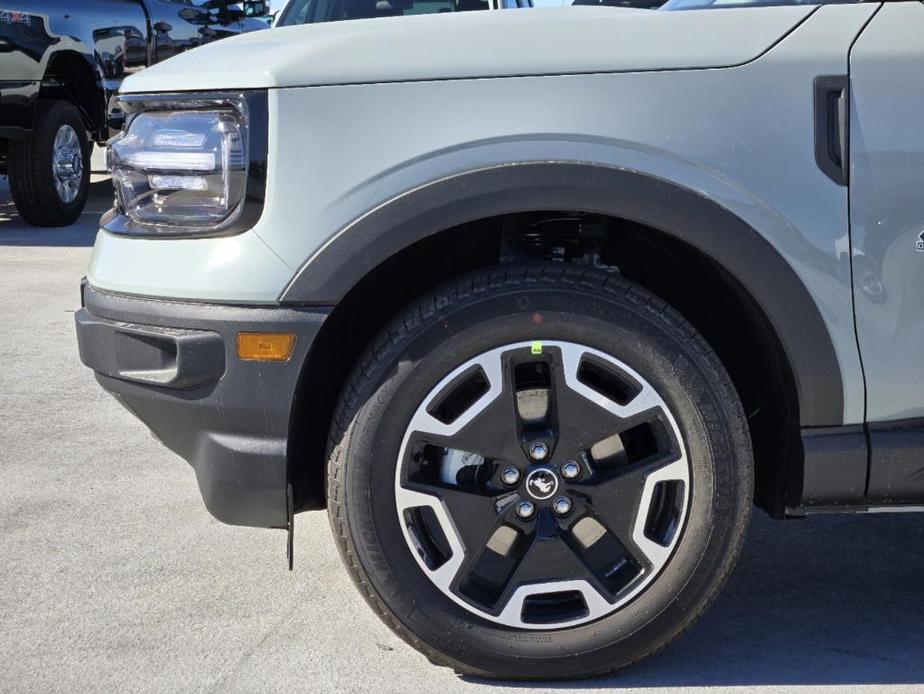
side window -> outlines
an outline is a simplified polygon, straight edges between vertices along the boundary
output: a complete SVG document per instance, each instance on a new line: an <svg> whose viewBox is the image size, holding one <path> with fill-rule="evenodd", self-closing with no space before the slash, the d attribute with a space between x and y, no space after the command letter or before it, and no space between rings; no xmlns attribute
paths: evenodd
<svg viewBox="0 0 924 694"><path fill-rule="evenodd" d="M409 3L410 7L402 13L406 15L448 12L452 12L454 8L452 0L424 0L417 2Z"/></svg>

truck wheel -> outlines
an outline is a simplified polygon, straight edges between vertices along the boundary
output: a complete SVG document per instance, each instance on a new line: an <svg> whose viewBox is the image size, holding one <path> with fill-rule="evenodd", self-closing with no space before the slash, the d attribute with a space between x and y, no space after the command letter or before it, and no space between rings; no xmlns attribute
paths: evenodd
<svg viewBox="0 0 924 694"><path fill-rule="evenodd" d="M25 140L11 143L8 155L8 170L13 200L20 215L27 223L37 226L65 226L75 222L83 210L89 191L90 168L89 164L90 148L84 124L76 107L66 101L44 100L38 103L33 130Z"/></svg>
<svg viewBox="0 0 924 694"><path fill-rule="evenodd" d="M329 516L343 559L366 600L391 629L434 661L471 675L518 679L574 678L609 673L658 651L702 615L732 570L746 532L753 486L753 462L747 423L737 394L716 354L690 324L662 300L618 276L570 265L504 267L464 277L416 304L385 329L366 352L343 393L332 428L328 476Z"/></svg>

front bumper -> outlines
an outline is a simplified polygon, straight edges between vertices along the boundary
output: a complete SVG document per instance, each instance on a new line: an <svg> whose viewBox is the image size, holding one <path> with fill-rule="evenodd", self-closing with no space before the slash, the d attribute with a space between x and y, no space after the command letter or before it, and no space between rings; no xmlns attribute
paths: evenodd
<svg viewBox="0 0 924 694"><path fill-rule="evenodd" d="M287 491L289 476L287 449L290 420L302 365L327 314L326 310L273 307L242 307L166 301L107 294L85 284L82 289L82 307L75 317L81 360L95 371L99 383L148 426L159 440L193 465L205 505L218 520L235 525L286 528L288 520ZM288 332L297 335L291 357L285 362L247 361L237 358L236 341L238 332Z"/></svg>

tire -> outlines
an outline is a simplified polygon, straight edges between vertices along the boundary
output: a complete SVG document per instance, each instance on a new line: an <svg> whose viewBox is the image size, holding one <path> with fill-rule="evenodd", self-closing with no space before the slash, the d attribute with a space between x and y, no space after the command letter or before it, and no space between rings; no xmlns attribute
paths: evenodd
<svg viewBox="0 0 924 694"><path fill-rule="evenodd" d="M31 225L45 227L65 226L74 223L80 215L88 198L90 173L90 145L82 118L75 106L68 102L59 100L43 100L38 103L33 129L25 140L10 143L8 155L8 171L13 200L22 219ZM62 132L60 151L62 155L58 170L59 178L54 169L56 140Z"/></svg>
<svg viewBox="0 0 924 694"><path fill-rule="evenodd" d="M441 288L396 318L368 348L342 393L331 431L328 466L328 514L343 560L367 602L391 629L434 662L468 675L507 679L567 679L604 675L633 663L663 648L704 613L731 572L746 534L753 489L753 461L746 419L736 391L716 354L688 322L662 300L616 275L564 265L502 267L469 275ZM543 460L528 460L544 451L525 435L510 444L493 429L520 431L507 423L508 412L519 428L552 422ZM472 467L460 467L455 453L441 453L456 443L487 448ZM554 482L574 506L562 517L539 496ZM619 446L581 448L611 425L622 431ZM503 488L508 459L521 454L519 483ZM585 394L590 383L594 393L607 395L605 406L626 416L617 423ZM569 482L562 460L577 450L581 478ZM529 410L530 395L511 396L513 385L527 393L547 393L538 410ZM581 514L591 517L589 536L576 542ZM534 505L528 521L519 516L524 499ZM466 513L464 509L484 509L484 494L493 500L489 511ZM478 537L490 537L491 553L479 546ZM536 578L535 567L558 574ZM515 530L490 530L496 521ZM654 410L634 405L642 397ZM439 508L452 518L452 525L439 516ZM464 421L456 435L444 434Z"/></svg>

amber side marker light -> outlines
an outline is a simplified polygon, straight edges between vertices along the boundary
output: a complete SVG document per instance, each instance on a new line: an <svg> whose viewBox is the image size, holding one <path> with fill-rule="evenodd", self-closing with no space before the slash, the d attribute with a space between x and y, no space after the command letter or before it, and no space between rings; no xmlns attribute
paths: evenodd
<svg viewBox="0 0 924 694"><path fill-rule="evenodd" d="M237 334L237 353L239 358L243 360L268 361L287 361L290 357L297 337L292 333L276 333L242 332Z"/></svg>

